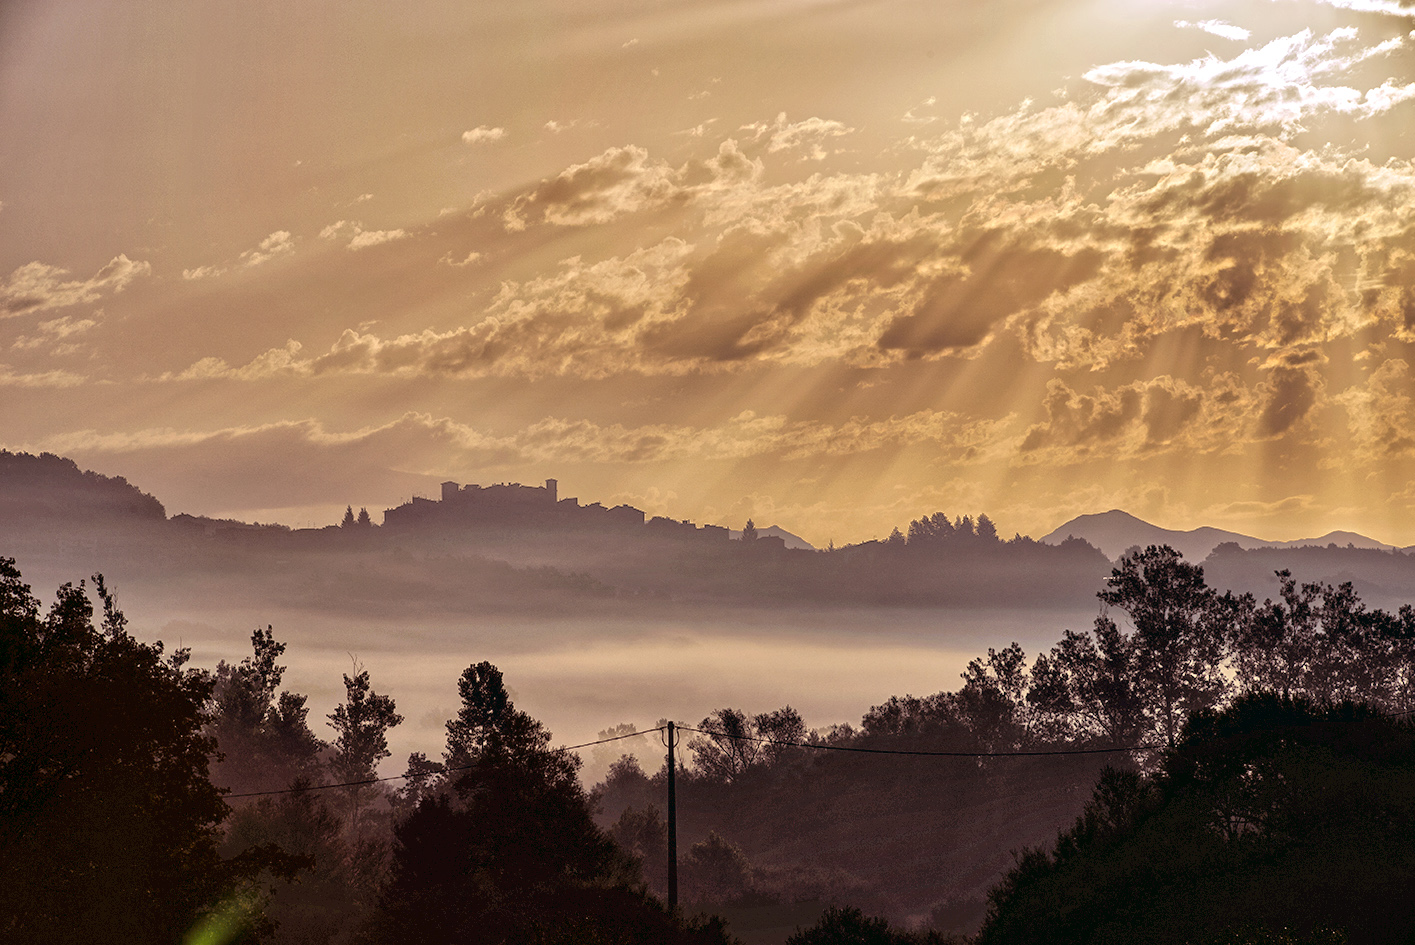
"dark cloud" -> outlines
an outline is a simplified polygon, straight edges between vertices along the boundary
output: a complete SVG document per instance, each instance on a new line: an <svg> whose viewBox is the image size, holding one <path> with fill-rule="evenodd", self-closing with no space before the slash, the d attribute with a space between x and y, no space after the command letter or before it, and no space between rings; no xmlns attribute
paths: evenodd
<svg viewBox="0 0 1415 945"><path fill-rule="evenodd" d="M1171 376L1162 376L1151 380L1135 382L1110 391L1098 388L1087 394L1078 393L1060 379L1050 380L1042 406L1047 420L1029 427L1021 445L1022 453L1029 453L1048 447L1060 447L1078 458L1102 448L1115 452L1126 442L1126 450L1144 452L1177 443L1191 447L1204 408L1205 392ZM1139 443L1133 440L1138 434L1143 436Z"/></svg>
<svg viewBox="0 0 1415 945"><path fill-rule="evenodd" d="M881 337L878 346L921 355L976 346L1003 320L1045 300L1048 296L1089 280L1099 272L1105 257L1099 250L1084 249L1070 255L1052 248L1026 245L1014 234L993 230L982 233L957 257L967 270L965 275L948 274L932 281L909 314L894 318Z"/></svg>
<svg viewBox="0 0 1415 945"><path fill-rule="evenodd" d="M1168 386L1154 384L1147 390L1145 407L1142 419L1147 429L1149 444L1156 445L1167 443L1179 436L1199 414L1202 407L1202 398L1198 391L1184 388L1178 385Z"/></svg>
<svg viewBox="0 0 1415 945"><path fill-rule="evenodd" d="M1265 398L1257 422L1257 433L1261 438L1274 438L1287 434L1307 419L1316 405L1320 389L1320 382L1312 371L1306 366L1279 365L1274 367L1265 388Z"/></svg>

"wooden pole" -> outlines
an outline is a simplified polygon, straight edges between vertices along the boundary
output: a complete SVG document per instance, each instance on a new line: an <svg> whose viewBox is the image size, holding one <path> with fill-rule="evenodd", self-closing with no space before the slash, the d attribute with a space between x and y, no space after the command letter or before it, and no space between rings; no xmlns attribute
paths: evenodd
<svg viewBox="0 0 1415 945"><path fill-rule="evenodd" d="M669 906L671 912L676 912L678 901L677 856L675 759L675 724L670 720L667 725L668 803L668 868Z"/></svg>

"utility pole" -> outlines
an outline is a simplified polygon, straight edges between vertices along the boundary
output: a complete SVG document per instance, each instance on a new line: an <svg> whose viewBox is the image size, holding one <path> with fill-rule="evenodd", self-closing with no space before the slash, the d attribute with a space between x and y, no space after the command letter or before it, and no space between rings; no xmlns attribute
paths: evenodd
<svg viewBox="0 0 1415 945"><path fill-rule="evenodd" d="M678 900L677 861L675 758L675 722L669 721L667 725L668 804L668 867L669 907L671 913L676 912Z"/></svg>

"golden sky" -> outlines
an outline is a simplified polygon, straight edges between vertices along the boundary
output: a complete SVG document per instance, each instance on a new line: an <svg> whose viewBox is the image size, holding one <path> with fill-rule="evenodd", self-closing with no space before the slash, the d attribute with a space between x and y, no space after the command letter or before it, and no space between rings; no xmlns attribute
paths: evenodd
<svg viewBox="0 0 1415 945"><path fill-rule="evenodd" d="M125 476L178 510L300 525L335 522L348 502L377 512L440 483L561 480L560 493L721 525L776 523L820 545L875 538L925 512L988 513L1005 533L1043 534L1073 515L1120 507L1169 528L1213 524L1277 539L1348 527L1397 544L1415 543L1415 153L1415 10L1393 0L520 0L157 2L141 0L10 0L0 13L0 446L69 455L88 468Z"/></svg>

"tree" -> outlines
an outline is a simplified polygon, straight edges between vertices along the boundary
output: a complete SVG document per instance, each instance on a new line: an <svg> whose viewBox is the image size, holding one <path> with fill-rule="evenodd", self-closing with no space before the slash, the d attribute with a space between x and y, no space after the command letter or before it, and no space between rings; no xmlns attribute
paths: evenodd
<svg viewBox="0 0 1415 945"><path fill-rule="evenodd" d="M989 647L987 660L972 659L962 676L966 684L953 696L959 719L965 723L985 750L992 751L1018 747L1024 734L1023 714L1026 707L1025 698L1028 680L1024 652L1015 641L1001 652Z"/></svg>
<svg viewBox="0 0 1415 945"><path fill-rule="evenodd" d="M804 723L797 711L787 706L774 712L750 716L737 709L723 708L706 717L699 725L708 734L692 738L688 745L698 772L706 777L722 781L734 781L753 766L772 762L791 749L790 743L802 743L807 735Z"/></svg>
<svg viewBox="0 0 1415 945"><path fill-rule="evenodd" d="M1067 630L1049 655L1039 655L1033 667L1027 699L1045 736L1080 740L1106 748L1137 744L1144 730L1145 710L1136 682L1133 640L1122 634L1109 616L1099 616L1095 622L1095 636Z"/></svg>
<svg viewBox="0 0 1415 945"><path fill-rule="evenodd" d="M752 882L750 863L739 848L725 840L715 832L710 832L706 839L691 846L681 863L683 885L686 891L685 899L703 904L723 904L740 901L751 892Z"/></svg>
<svg viewBox="0 0 1415 945"><path fill-rule="evenodd" d="M462 703L456 716L446 724L447 739L444 759L448 770L468 766L488 750L514 755L527 755L543 750L550 737L528 714L516 710L505 687L502 674L493 664L483 661L467 667L459 679L458 690Z"/></svg>
<svg viewBox="0 0 1415 945"><path fill-rule="evenodd" d="M946 945L950 940L936 932L912 933L892 928L884 918L866 916L860 909L853 907L831 907L824 912L815 926L804 930L799 930L787 938L786 945Z"/></svg>
<svg viewBox="0 0 1415 945"><path fill-rule="evenodd" d="M1415 797L1410 778L1410 759L1415 756L1415 727L1355 704L1324 705L1265 693L1239 696L1228 709L1198 711L1156 775L1108 770L1076 825L1061 835L1053 851L1029 850L990 895L989 915L977 938L978 945L1017 943L1153 942L1161 945L1343 941L1329 930L1341 930L1353 945L1408 941L1415 932L1415 903L1401 893L1415 881L1410 849L1415 833Z"/></svg>
<svg viewBox="0 0 1415 945"><path fill-rule="evenodd" d="M463 708L448 726L448 757L466 761L448 774L448 787L423 797L415 811L396 826L391 877L381 896L370 939L375 942L464 941L562 943L610 941L723 942L721 930L686 929L638 888L634 861L594 824L585 793L577 778L578 760L563 750L548 749L550 736L537 721L516 710L506 695L500 672L489 663L479 663L463 674Z"/></svg>
<svg viewBox="0 0 1415 945"><path fill-rule="evenodd" d="M358 516L356 524L362 528L367 528L372 527L372 522L366 507L361 507Z"/></svg>
<svg viewBox="0 0 1415 945"><path fill-rule="evenodd" d="M744 527L742 533L742 541L748 543L755 542L758 538L758 532L753 520L749 518Z"/></svg>
<svg viewBox="0 0 1415 945"><path fill-rule="evenodd" d="M391 697L372 692L369 672L356 665L354 677L343 675L347 699L328 716L331 725L338 734L333 746L335 751L330 767L338 782L358 782L376 779L376 764L390 755L387 745L387 731L403 721ZM356 828L363 794L362 785L352 784L348 790L351 806L351 822Z"/></svg>
<svg viewBox="0 0 1415 945"><path fill-rule="evenodd" d="M323 743L308 728L305 695L277 691L286 668L276 663L286 646L274 640L272 627L254 630L251 638L253 655L234 666L221 660L215 674L210 721L206 730L216 740L218 751L212 775L216 783L240 793L284 788L296 779L312 776Z"/></svg>
<svg viewBox="0 0 1415 945"><path fill-rule="evenodd" d="M143 644L127 633L126 621L101 576L92 579L104 611L99 628L84 583L63 585L45 617L11 558L0 558L0 940L37 943L88 941L175 942L224 901L237 902L261 868L281 865L275 850L249 851L230 861L218 854L219 825L229 811L208 777L208 757L214 745L201 731L213 682L208 674L185 668L186 650L165 655L161 644Z"/></svg>
<svg viewBox="0 0 1415 945"><path fill-rule="evenodd" d="M358 839L350 835L342 818L326 804L327 792L307 791L307 782L297 780L292 793L259 798L237 809L230 818L221 849L231 852L271 844L307 863L307 869L292 883L271 882L263 908L264 914L278 924L278 942L302 945L325 945L332 942L346 942L364 919L381 880L382 858L361 856Z"/></svg>
<svg viewBox="0 0 1415 945"><path fill-rule="evenodd" d="M666 897L668 892L667 826L658 808L651 803L641 807L627 807L609 830L609 835L621 848L637 860L642 875L649 889L657 896Z"/></svg>
<svg viewBox="0 0 1415 945"><path fill-rule="evenodd" d="M1187 716L1218 703L1227 685L1220 671L1229 621L1235 608L1232 598L1221 598L1206 584L1202 567L1185 562L1173 547L1154 546L1124 555L1107 580L1108 588L1097 595L1103 603L1120 608L1128 614L1135 629L1132 641L1135 678L1148 714L1167 745L1174 745Z"/></svg>
<svg viewBox="0 0 1415 945"><path fill-rule="evenodd" d="M409 754L402 787L394 792L393 800L396 808L406 813L416 809L424 797L431 796L436 790L445 771L445 765L428 759L423 752L414 752Z"/></svg>
<svg viewBox="0 0 1415 945"><path fill-rule="evenodd" d="M989 517L985 514L980 514L977 520L976 527L976 531L977 537L990 544L994 544L998 542L998 533L995 525Z"/></svg>
<svg viewBox="0 0 1415 945"><path fill-rule="evenodd" d="M346 507L346 511L341 522L341 528L352 528L355 524L356 519L352 509L352 505Z"/></svg>

